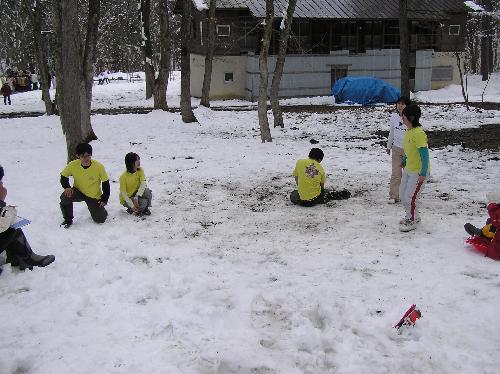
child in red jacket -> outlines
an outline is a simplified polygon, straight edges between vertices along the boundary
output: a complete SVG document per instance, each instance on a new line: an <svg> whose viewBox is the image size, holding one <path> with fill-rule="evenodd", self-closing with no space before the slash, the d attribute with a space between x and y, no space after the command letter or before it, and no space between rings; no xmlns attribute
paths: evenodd
<svg viewBox="0 0 500 374"><path fill-rule="evenodd" d="M465 224L464 228L470 235L480 237L486 242L488 242L488 246L486 252L486 256L496 260L500 260L500 234L497 235L497 229L500 229L500 193L491 192L486 194L488 203L487 207L489 215L486 226L480 229L468 223Z"/></svg>

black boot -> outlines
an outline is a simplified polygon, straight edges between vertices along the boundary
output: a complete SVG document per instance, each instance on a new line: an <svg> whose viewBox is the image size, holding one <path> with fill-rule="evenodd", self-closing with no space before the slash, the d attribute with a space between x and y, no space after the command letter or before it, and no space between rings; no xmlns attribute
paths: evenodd
<svg viewBox="0 0 500 374"><path fill-rule="evenodd" d="M33 266L42 267L48 266L50 264L55 261L55 256L51 255L49 255L43 256L32 253L31 254L28 258L24 258L24 259L19 258L19 269L24 271L27 267L28 268L33 271Z"/></svg>
<svg viewBox="0 0 500 374"><path fill-rule="evenodd" d="M466 223L464 226L465 231L470 235L473 236L482 236L482 230L476 227L469 223Z"/></svg>

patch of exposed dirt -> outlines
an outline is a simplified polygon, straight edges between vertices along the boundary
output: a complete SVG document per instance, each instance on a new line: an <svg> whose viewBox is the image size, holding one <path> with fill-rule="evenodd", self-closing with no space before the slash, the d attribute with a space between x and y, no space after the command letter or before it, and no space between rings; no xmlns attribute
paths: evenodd
<svg viewBox="0 0 500 374"><path fill-rule="evenodd" d="M466 128L455 130L426 131L429 143L429 148L442 148L451 145L460 145L465 148L476 150L500 150L500 124L488 124L475 128ZM383 131L379 130L374 133L378 138L384 139L377 143L385 146L388 135L388 131Z"/></svg>

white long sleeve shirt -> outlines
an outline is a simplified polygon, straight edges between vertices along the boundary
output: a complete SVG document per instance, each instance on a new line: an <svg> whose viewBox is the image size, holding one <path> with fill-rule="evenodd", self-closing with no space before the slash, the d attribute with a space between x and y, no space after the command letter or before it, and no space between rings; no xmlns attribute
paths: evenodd
<svg viewBox="0 0 500 374"><path fill-rule="evenodd" d="M405 126L401 117L397 112L392 114L390 121L390 128L387 146L387 149L392 149L393 145L395 147L403 148L403 140L406 130L406 126Z"/></svg>

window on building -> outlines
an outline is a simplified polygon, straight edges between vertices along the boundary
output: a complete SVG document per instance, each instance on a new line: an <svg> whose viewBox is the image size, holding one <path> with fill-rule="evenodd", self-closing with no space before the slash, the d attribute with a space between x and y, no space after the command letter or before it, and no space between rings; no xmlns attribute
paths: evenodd
<svg viewBox="0 0 500 374"><path fill-rule="evenodd" d="M344 50L349 48L347 43L348 33L347 22L335 22L332 27L332 50Z"/></svg>
<svg viewBox="0 0 500 374"><path fill-rule="evenodd" d="M295 20L292 23L290 36L289 41L288 49L289 53L300 53L298 54L306 53L310 53L310 30L311 32L310 23L308 20Z"/></svg>
<svg viewBox="0 0 500 374"><path fill-rule="evenodd" d="M230 36L230 25L218 25L217 24L216 29L217 36L221 37L225 37Z"/></svg>
<svg viewBox="0 0 500 374"><path fill-rule="evenodd" d="M413 21L410 26L410 50L415 51L413 50L431 49L438 50L439 46L439 25L437 22L429 21Z"/></svg>
<svg viewBox="0 0 500 374"><path fill-rule="evenodd" d="M454 36L460 35L460 25L449 25L449 35L456 35Z"/></svg>
<svg viewBox="0 0 500 374"><path fill-rule="evenodd" d="M437 66L432 68L432 81L452 81L453 79L453 67L451 66Z"/></svg>
<svg viewBox="0 0 500 374"><path fill-rule="evenodd" d="M234 81L234 76L233 72L227 72L225 73L224 74L224 83L233 83Z"/></svg>
<svg viewBox="0 0 500 374"><path fill-rule="evenodd" d="M399 38L399 26L398 21L394 21L390 20L384 22L384 35L383 48L388 49L397 49L400 47Z"/></svg>
<svg viewBox="0 0 500 374"><path fill-rule="evenodd" d="M240 33L239 43L240 45L240 51L244 53L247 52L256 52L258 49L258 40L259 36L258 31L258 22L256 18L250 17L240 17L239 21Z"/></svg>

